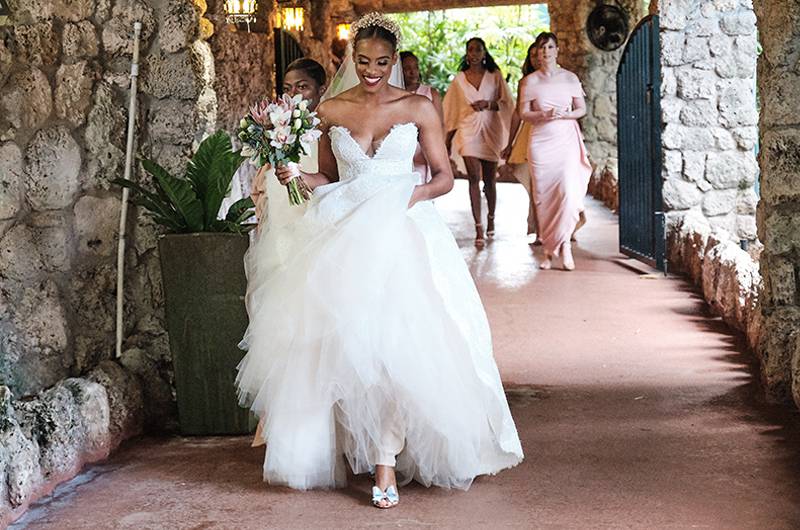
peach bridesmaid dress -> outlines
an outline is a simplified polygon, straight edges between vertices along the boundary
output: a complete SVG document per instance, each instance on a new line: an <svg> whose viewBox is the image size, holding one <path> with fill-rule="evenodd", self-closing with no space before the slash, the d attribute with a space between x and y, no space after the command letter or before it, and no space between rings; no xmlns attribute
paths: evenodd
<svg viewBox="0 0 800 530"><path fill-rule="evenodd" d="M563 243L568 243L584 208L584 200L592 170L578 121L573 119L561 119L532 124L528 153L528 161L533 179L534 193L539 224L539 233L545 252L558 257ZM545 81L540 78L543 74L539 70L523 78L521 92L524 103L533 102L533 110L547 110L552 108L571 109L573 99L584 95L580 82L574 74L560 73L558 79Z"/></svg>
<svg viewBox="0 0 800 530"><path fill-rule="evenodd" d="M443 102L444 111L445 131L457 131L453 139L453 154L462 157L472 157L493 162L499 161L501 152L507 144L509 128L514 106L514 100L500 71L491 72L486 71L477 90L468 80L464 72L459 72L448 89ZM470 104L479 100L498 101L499 111L475 111Z"/></svg>

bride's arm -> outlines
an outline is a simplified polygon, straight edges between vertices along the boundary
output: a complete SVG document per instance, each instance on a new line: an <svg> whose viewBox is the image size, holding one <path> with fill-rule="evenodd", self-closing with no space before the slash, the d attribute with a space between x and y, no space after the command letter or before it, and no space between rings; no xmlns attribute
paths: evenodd
<svg viewBox="0 0 800 530"><path fill-rule="evenodd" d="M414 99L416 122L419 129L419 141L429 165L432 177L428 183L416 186L410 200L409 207L422 200L430 200L445 194L453 188L454 181L448 155L443 138L442 125L433 104L426 98L420 97Z"/></svg>

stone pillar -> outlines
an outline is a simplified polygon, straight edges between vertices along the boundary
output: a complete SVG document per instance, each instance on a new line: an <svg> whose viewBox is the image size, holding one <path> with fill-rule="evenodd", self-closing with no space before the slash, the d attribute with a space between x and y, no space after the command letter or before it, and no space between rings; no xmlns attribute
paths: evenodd
<svg viewBox="0 0 800 530"><path fill-rule="evenodd" d="M760 37L763 48L758 64L758 84L761 103L760 138L761 200L758 206L758 235L764 245L761 261L761 270L764 281L762 308L764 317L763 337L760 349L762 377L769 396L777 400L793 399L800 407L800 292L797 287L800 276L800 109L797 104L800 99L800 72L797 68L797 51L800 47L800 1L779 2L768 0L758 4L757 11Z"/></svg>
<svg viewBox="0 0 800 530"><path fill-rule="evenodd" d="M662 87L662 120L665 125L662 135L664 188L663 195L670 227L674 227L691 210L704 216L712 227L723 229L734 239L756 240L755 207L757 201L754 185L758 170L755 155L758 116L755 93L755 69L757 54L756 22L751 0L663 0L660 5Z"/></svg>

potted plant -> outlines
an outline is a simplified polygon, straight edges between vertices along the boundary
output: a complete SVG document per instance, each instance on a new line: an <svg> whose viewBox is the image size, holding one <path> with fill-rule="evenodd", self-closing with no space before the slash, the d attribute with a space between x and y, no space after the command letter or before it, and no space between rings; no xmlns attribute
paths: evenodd
<svg viewBox="0 0 800 530"><path fill-rule="evenodd" d="M231 184L232 177L244 159L232 150L230 138L223 130L203 140L189 162L184 177L174 176L152 160L142 159L141 164L152 178L153 191L127 179L116 179L115 184L131 189L131 201L142 208L168 232L158 239L166 309L167 326L175 376L180 432L189 435L234 434L251 432L255 425L253 415L239 407L234 383L236 368L244 353L237 348L248 322L244 301L246 286L243 258L249 242L247 233L252 227L253 203L250 198L239 200L231 206L225 218L218 220L218 212Z"/></svg>

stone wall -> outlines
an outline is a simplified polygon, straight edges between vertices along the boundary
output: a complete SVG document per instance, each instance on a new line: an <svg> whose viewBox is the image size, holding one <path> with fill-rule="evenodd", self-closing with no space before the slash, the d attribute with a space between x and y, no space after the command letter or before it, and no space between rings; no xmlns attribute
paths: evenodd
<svg viewBox="0 0 800 530"><path fill-rule="evenodd" d="M663 153L664 201L670 227L674 227L679 219L689 212L697 212L706 217L711 226L724 229L735 239L756 240L755 208L758 200L754 188L757 172L755 149L758 137L755 84L757 49L756 22L751 0L663 0L660 4L662 91L662 118L665 125L662 135Z"/></svg>
<svg viewBox="0 0 800 530"><path fill-rule="evenodd" d="M759 354L763 325L761 302L763 288L759 266L758 253L747 253L724 231L713 228L705 217L698 212L689 212L677 221L669 236L669 260L672 270L684 273L690 281L698 287L712 311L721 316L727 324L744 334L751 349ZM771 367L760 354L762 381L769 382Z"/></svg>
<svg viewBox="0 0 800 530"><path fill-rule="evenodd" d="M12 0L12 18L0 30L0 392L3 404L0 415L0 519L5 520L27 502L78 470L81 463L100 457L121 440L146 428L171 430L176 418L168 341L164 326L163 299L156 242L160 230L136 208L131 208L126 259L124 354L114 361L115 267L121 192L109 180L123 175L133 21L143 22L135 153L156 160L171 171L182 171L194 146L220 123L230 126L250 101L271 91L271 34L237 35L229 31L208 42L225 20L205 18L205 0L84 0L64 3ZM133 179L148 180L137 166ZM244 55L230 53L234 45L242 48ZM136 412L120 412L125 418L115 418L117 408Z"/></svg>
<svg viewBox="0 0 800 530"><path fill-rule="evenodd" d="M766 380L769 395L776 400L793 400L800 407L800 172L800 71L797 66L800 56L800 4L795 0L788 2L771 2L759 5L757 10L760 38L764 49L758 63L758 85L762 108L760 123L760 138L761 200L758 206L759 238L764 245L761 261L764 284L762 307L764 318L764 331L761 346L764 363L767 367Z"/></svg>

